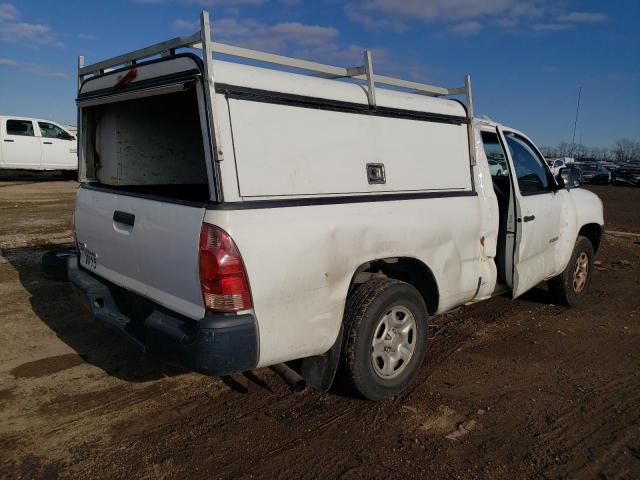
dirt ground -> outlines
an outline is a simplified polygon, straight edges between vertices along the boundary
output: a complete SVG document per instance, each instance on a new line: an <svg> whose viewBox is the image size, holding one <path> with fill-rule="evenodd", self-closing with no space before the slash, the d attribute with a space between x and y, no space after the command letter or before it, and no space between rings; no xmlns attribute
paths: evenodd
<svg viewBox="0 0 640 480"><path fill-rule="evenodd" d="M438 317L427 359L413 387L402 396L379 404L352 398L341 391L293 393L266 368L225 378L212 378L185 372L139 355L125 341L93 323L72 294L70 285L42 279L39 268L40 255L49 247L71 242L71 215L76 183L51 179L0 180L0 478L350 478L373 479L402 478L604 478L640 479L640 238L608 235L601 251L590 299L573 310L548 304L546 292L540 288L515 301L500 297ZM609 229L640 233L640 189L596 187L604 201Z"/></svg>

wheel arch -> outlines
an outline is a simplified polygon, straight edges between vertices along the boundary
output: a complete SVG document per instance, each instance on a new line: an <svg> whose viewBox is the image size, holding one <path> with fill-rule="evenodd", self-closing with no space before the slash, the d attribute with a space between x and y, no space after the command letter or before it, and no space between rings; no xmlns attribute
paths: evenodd
<svg viewBox="0 0 640 480"><path fill-rule="evenodd" d="M601 245L603 238L603 227L596 223L588 223L581 227L578 233L579 236L583 236L590 240L594 250L594 253L596 253Z"/></svg>
<svg viewBox="0 0 640 480"><path fill-rule="evenodd" d="M439 304L439 291L437 281L432 271L424 262L412 257L393 257L373 260L361 264L353 273L345 298L352 292L357 285L365 282L374 276L380 275L407 282L416 288L424 300L428 312L431 316L437 312ZM332 347L324 354L305 358L296 363L296 368L306 381L309 386L321 391L327 391L333 382L337 369L343 345L344 335L344 323L341 322L338 335Z"/></svg>
<svg viewBox="0 0 640 480"><path fill-rule="evenodd" d="M430 315L434 314L438 311L439 303L439 293L438 284L432 270L422 261L414 257L393 257L373 260L364 263L355 270L350 283L348 293L350 293L356 285L366 282L372 276L381 275L408 283L415 287L424 299L427 310Z"/></svg>

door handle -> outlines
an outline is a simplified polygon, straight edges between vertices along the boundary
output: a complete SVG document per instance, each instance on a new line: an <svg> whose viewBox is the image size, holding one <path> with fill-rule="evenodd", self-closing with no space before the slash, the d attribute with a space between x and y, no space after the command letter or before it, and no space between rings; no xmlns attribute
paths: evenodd
<svg viewBox="0 0 640 480"><path fill-rule="evenodd" d="M524 222L529 222L534 220L535 219L535 215L531 215L527 216L524 216L523 219Z"/></svg>
<svg viewBox="0 0 640 480"><path fill-rule="evenodd" d="M4 139L4 142L12 143L15 141L12 139Z"/></svg>
<svg viewBox="0 0 640 480"><path fill-rule="evenodd" d="M52 142L49 142L45 141L41 143L45 144L49 144L48 145L52 144Z"/></svg>
<svg viewBox="0 0 640 480"><path fill-rule="evenodd" d="M135 222L135 215L126 212L118 211L114 211L113 216L113 221L119 223L133 227Z"/></svg>

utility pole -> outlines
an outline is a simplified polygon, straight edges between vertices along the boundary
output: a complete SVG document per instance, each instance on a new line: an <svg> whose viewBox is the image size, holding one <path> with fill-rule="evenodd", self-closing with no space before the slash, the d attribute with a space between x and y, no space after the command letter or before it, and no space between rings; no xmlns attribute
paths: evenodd
<svg viewBox="0 0 640 480"><path fill-rule="evenodd" d="M581 98L582 86L580 86L579 89L577 103L574 125L572 139L572 144L571 142L572 147L571 156L575 155L574 154L575 148L575 139L579 110Z"/></svg>

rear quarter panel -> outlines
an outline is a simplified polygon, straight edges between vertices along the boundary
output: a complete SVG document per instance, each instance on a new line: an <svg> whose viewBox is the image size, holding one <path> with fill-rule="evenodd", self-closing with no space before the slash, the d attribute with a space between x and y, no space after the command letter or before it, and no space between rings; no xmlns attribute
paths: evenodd
<svg viewBox="0 0 640 480"><path fill-rule="evenodd" d="M338 335L349 285L357 268L364 263L376 259L399 256L418 258L431 268L438 284L440 296L439 311L445 311L472 298L477 288L480 250L480 200L475 196L443 198L238 210L208 210L205 216L205 222L217 225L229 232L238 246L248 272L260 334L260 366L323 353L329 349Z"/></svg>

